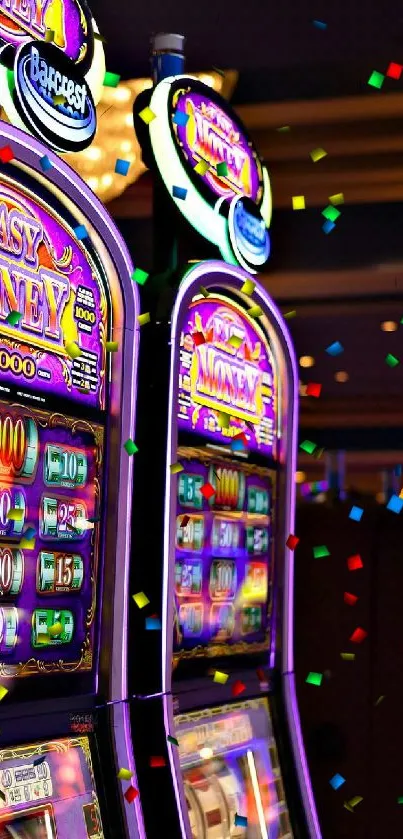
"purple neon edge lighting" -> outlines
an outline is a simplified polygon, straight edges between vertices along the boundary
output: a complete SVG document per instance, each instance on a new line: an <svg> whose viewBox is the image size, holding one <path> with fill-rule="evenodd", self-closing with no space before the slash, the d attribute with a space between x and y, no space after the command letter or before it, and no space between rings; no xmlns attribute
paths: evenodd
<svg viewBox="0 0 403 839"><path fill-rule="evenodd" d="M163 684L165 692L170 692L172 687L172 636L174 593L175 514L177 477L170 474L169 464L176 461L177 439L177 388L180 364L179 341L181 320L195 295L199 294L200 286L217 288L220 284L224 291L235 289L239 292L246 279L252 278L240 268L218 261L200 262L188 271L181 283L172 313L171 340L172 347L170 377L171 382L168 413L167 455L165 517L163 599L163 632L162 636L163 658ZM283 680L290 700L287 705L287 716L303 801L307 815L311 839L321 839L321 833L305 754L295 690L289 693L288 675L293 669L293 610L294 560L292 552L286 549L284 575L283 646ZM298 376L296 359L290 336L278 309L263 287L255 280L254 301L264 309L262 323L271 326L277 341L277 349L283 353L287 363L289 387L285 461L288 475L285 500L284 531L293 532L295 512L295 484L292 478L296 470L298 406ZM168 749L175 785L176 797L184 819L188 824L183 784L178 783L178 760L176 750ZM168 696L165 712L166 727L172 720L172 697Z"/></svg>
<svg viewBox="0 0 403 839"><path fill-rule="evenodd" d="M54 31L55 44L70 58L75 62L79 62L86 54L89 47L88 24L79 0L61 0L61 9L59 17L56 17L52 8L55 4L51 2L31 3L25 5L20 3L14 3L12 9L6 0L0 0L0 37L4 42L17 47L33 39L41 41L45 41L46 29L48 28Z"/></svg>
<svg viewBox="0 0 403 839"><path fill-rule="evenodd" d="M192 89L191 81L187 84L185 79L183 88L174 92L172 102L171 124L179 146L179 152L193 169L201 159L210 164L210 169L203 175L198 175L204 184L218 197L225 197L230 199L236 195L243 195L258 203L261 197L262 183L261 165L238 124L234 123L228 113L208 97L208 89L202 94ZM189 117L185 126L172 121L177 110L183 112ZM227 174L219 176L216 167L221 163L227 163Z"/></svg>

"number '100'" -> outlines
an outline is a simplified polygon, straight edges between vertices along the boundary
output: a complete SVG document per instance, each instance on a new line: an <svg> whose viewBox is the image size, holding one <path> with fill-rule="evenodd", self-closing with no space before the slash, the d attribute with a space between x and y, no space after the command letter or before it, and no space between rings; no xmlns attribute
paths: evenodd
<svg viewBox="0 0 403 839"><path fill-rule="evenodd" d="M24 478L30 477L35 469L39 450L37 425L31 417L0 413L0 476L20 476Z"/></svg>

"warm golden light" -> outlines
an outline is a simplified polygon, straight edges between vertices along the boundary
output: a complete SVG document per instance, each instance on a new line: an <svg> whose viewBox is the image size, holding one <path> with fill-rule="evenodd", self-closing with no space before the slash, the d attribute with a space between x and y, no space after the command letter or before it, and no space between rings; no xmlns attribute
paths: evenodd
<svg viewBox="0 0 403 839"><path fill-rule="evenodd" d="M334 377L336 381L340 383L344 383L348 381L349 380L349 376L347 372L345 371L339 371L337 372L336 372Z"/></svg>
<svg viewBox="0 0 403 839"><path fill-rule="evenodd" d="M300 357L299 362L300 366L304 368L309 368L315 365L315 360L313 357L309 356L304 356Z"/></svg>
<svg viewBox="0 0 403 839"><path fill-rule="evenodd" d="M203 760L207 760L213 757L213 751L214 750L209 747L204 747L199 751L200 756Z"/></svg>
<svg viewBox="0 0 403 839"><path fill-rule="evenodd" d="M385 321L381 323L381 327L382 331L387 332L393 332L397 330L399 325L395 322L391 321Z"/></svg>
<svg viewBox="0 0 403 839"><path fill-rule="evenodd" d="M120 145L120 149L121 151L126 153L130 152L133 146L133 143L129 140L123 140Z"/></svg>
<svg viewBox="0 0 403 839"><path fill-rule="evenodd" d="M102 156L102 150L99 146L93 145L92 144L89 148L85 149L82 153L84 156L90 160L95 161L99 160Z"/></svg>
<svg viewBox="0 0 403 839"><path fill-rule="evenodd" d="M295 476L295 480L296 484L302 484L306 479L306 473L302 471L296 471Z"/></svg>
<svg viewBox="0 0 403 839"><path fill-rule="evenodd" d="M119 85L115 90L115 98L120 102L127 102L129 101L131 97L131 93L130 88L127 87L122 85Z"/></svg>

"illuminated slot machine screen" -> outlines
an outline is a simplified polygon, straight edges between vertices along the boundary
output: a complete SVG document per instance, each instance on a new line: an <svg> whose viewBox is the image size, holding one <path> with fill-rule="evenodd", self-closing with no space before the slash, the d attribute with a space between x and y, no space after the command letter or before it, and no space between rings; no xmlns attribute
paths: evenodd
<svg viewBox="0 0 403 839"><path fill-rule="evenodd" d="M252 699L244 702L188 713L175 717L175 724L179 745L180 762L184 780L186 800L193 839L285 839L292 839L293 835L287 807L275 739L273 734L268 704L265 699ZM247 824L237 823L237 814L247 819Z"/></svg>
<svg viewBox="0 0 403 839"><path fill-rule="evenodd" d="M104 835L102 827L88 737L76 737L0 750L0 839L78 839L103 839Z"/></svg>
<svg viewBox="0 0 403 839"><path fill-rule="evenodd" d="M184 469L178 475L176 505L174 663L195 658L268 651L270 640L272 606L276 483L278 383L269 342L261 327L251 319L240 305L228 297L210 292L208 298L195 297L186 310L181 328L178 402L179 460Z"/></svg>

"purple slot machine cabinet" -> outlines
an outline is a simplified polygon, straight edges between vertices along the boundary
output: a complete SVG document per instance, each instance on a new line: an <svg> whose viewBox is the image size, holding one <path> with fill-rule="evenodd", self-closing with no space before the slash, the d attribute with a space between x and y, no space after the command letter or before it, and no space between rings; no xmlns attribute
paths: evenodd
<svg viewBox="0 0 403 839"><path fill-rule="evenodd" d="M9 150L0 172L0 697L0 837L79 839L143 835L139 800L129 803L123 796L125 788L116 778L119 766L135 771L128 732L126 673L126 622L129 537L126 523L130 515L132 463L122 444L134 435L138 332L134 330L138 308L137 292L131 278L133 268L124 244L105 209L81 179L51 151L22 131L1 123L2 147ZM45 173L41 164L46 151L50 164Z"/></svg>
<svg viewBox="0 0 403 839"><path fill-rule="evenodd" d="M132 727L146 829L150 837L158 836L158 810L154 800L165 798L164 823L167 834L197 839L275 839L320 838L320 833L303 744L295 690L293 656L293 553L286 548L287 535L293 532L297 415L297 370L290 338L281 316L265 290L242 269L216 260L190 265L179 286L164 343L170 345L167 441L163 443L149 414L146 421L154 441L148 449L149 477L142 477L144 504L137 512L147 520L146 503L150 504L148 549L144 544L145 568L137 583L150 597L149 613L156 610L158 580L153 587L151 558L155 553L158 520L156 482L163 468L165 475L163 542L164 563L161 602L161 632L145 632L143 671L136 683L138 699L133 704ZM158 385L149 368L151 402ZM160 644L160 682L153 665ZM163 369L161 346L156 343L154 357ZM164 467L158 468L161 446L166 447ZM170 811L176 801L176 825Z"/></svg>

